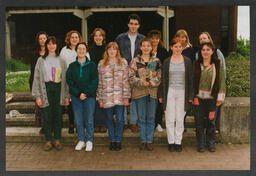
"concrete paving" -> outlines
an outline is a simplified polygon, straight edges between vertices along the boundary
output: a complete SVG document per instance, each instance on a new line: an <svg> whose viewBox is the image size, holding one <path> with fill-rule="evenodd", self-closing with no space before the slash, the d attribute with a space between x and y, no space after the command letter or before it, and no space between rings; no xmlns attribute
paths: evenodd
<svg viewBox="0 0 256 176"><path fill-rule="evenodd" d="M154 145L154 151L139 151L139 145L123 145L122 151L111 151L108 149L108 145L94 145L93 152L77 151L74 150L75 144L69 144L65 143L61 152L54 149L48 152L44 151L42 143L6 143L6 171L26 171L30 170L35 171L43 171L50 170L48 171L83 170L250 170L250 144L234 144L236 145L220 144L216 144L217 151L213 153L206 151L203 153L197 153L195 144L184 144L182 153L172 152L172 153L167 150L167 145Z"/></svg>

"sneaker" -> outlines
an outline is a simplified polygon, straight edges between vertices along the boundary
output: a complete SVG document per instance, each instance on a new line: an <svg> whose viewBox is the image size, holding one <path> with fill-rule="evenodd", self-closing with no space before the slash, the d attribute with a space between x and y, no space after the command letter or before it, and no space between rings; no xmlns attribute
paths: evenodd
<svg viewBox="0 0 256 176"><path fill-rule="evenodd" d="M61 150L62 148L62 146L59 141L55 141L53 144L53 145L57 150Z"/></svg>
<svg viewBox="0 0 256 176"><path fill-rule="evenodd" d="M92 151L93 145L94 144L90 141L87 141L86 146L85 152L86 151Z"/></svg>
<svg viewBox="0 0 256 176"><path fill-rule="evenodd" d="M146 147L148 151L152 151L153 150L153 146L152 143L146 143Z"/></svg>
<svg viewBox="0 0 256 176"><path fill-rule="evenodd" d="M79 141L76 146L75 149L76 150L78 151L85 147L85 142L83 141Z"/></svg>
<svg viewBox="0 0 256 176"><path fill-rule="evenodd" d="M139 129L138 131L138 128L136 124L130 124L130 128L133 133L138 133Z"/></svg>
<svg viewBox="0 0 256 176"><path fill-rule="evenodd" d="M168 151L170 152L174 152L175 150L175 145L173 144L168 144Z"/></svg>
<svg viewBox="0 0 256 176"><path fill-rule="evenodd" d="M45 146L44 147L45 152L46 151L50 151L51 150L53 146L52 146L51 142L46 142Z"/></svg>
<svg viewBox="0 0 256 176"><path fill-rule="evenodd" d="M157 131L159 132L163 132L163 129L159 123L156 128Z"/></svg>
<svg viewBox="0 0 256 176"><path fill-rule="evenodd" d="M116 143L114 142L110 142L109 150L113 151L116 150Z"/></svg>
<svg viewBox="0 0 256 176"><path fill-rule="evenodd" d="M116 142L116 146L115 150L118 151L122 150L121 149L121 142Z"/></svg>
<svg viewBox="0 0 256 176"><path fill-rule="evenodd" d="M182 152L182 145L176 144L175 147L176 152Z"/></svg>

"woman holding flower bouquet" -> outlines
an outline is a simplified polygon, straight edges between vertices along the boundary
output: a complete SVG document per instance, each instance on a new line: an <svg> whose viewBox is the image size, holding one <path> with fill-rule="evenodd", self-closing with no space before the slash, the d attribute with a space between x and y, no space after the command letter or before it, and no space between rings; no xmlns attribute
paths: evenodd
<svg viewBox="0 0 256 176"><path fill-rule="evenodd" d="M161 75L161 63L159 59L152 56L152 45L150 39L145 38L140 41L140 50L138 56L132 60L130 64L129 75L129 80L130 84L133 88L132 89L132 94L131 96L135 103L137 107L138 119L138 125L140 134L140 138L141 142L140 150L146 150L152 151L153 149L152 142L153 144L153 139L155 124L155 113L157 105L157 90L160 83Z"/></svg>

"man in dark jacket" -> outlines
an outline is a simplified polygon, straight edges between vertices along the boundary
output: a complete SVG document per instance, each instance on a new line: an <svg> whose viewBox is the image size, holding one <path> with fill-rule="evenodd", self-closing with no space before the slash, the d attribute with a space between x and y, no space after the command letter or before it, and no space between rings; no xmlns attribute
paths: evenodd
<svg viewBox="0 0 256 176"><path fill-rule="evenodd" d="M138 28L139 30L141 20L139 16L136 14L131 14L128 18L128 24L127 24L129 29L127 32L119 34L115 40L118 44L120 49L120 53L122 57L126 58L128 63L129 64L134 57L136 57L139 51L140 40L144 38L145 38L145 36L141 34L138 33ZM131 101L130 108L130 126L128 125L127 116L127 108L125 108L124 116L125 122L125 129L129 128L130 127L133 133L134 132L138 132L138 128L136 124L138 117L137 118L137 113L135 103L134 101Z"/></svg>

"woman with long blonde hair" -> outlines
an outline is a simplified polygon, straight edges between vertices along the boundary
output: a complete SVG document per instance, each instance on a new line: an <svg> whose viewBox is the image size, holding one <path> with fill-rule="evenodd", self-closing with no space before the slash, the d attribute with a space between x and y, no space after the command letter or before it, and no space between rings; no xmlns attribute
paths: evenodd
<svg viewBox="0 0 256 176"><path fill-rule="evenodd" d="M121 57L120 54L119 48L116 42L110 42L107 46L105 50L103 58L98 65L99 81L97 93L97 99L99 103L100 107L106 109L107 118L106 123L108 130L110 141L110 145L109 149L118 151L121 150L121 144L123 132L124 122L124 107L129 105L130 92L130 88L128 80L129 76L128 75L128 65L126 59ZM113 116L114 112L116 115L116 129L114 129Z"/></svg>

